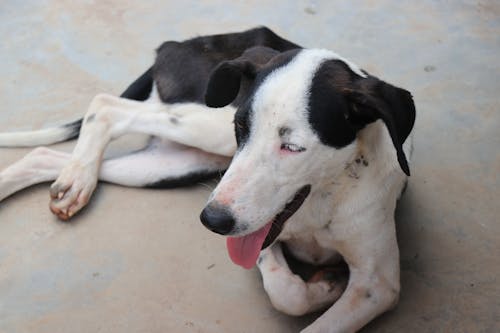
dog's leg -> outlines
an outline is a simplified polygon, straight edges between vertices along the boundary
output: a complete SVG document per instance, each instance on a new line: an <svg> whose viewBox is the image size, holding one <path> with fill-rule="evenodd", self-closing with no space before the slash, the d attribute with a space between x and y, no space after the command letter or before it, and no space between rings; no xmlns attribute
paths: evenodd
<svg viewBox="0 0 500 333"><path fill-rule="evenodd" d="M292 315L302 315L306 313L320 309L336 301L341 295L345 287L346 282L341 279L337 281L331 282L325 280L314 282L305 282L291 271L283 255L280 243L277 243L261 252L258 262L258 266L262 274L264 287L274 307L283 312Z"/></svg>
<svg viewBox="0 0 500 333"><path fill-rule="evenodd" d="M50 192L52 200L50 206L52 211L61 218L66 219L72 216L87 203L96 186L103 153L107 145L111 140L127 133L145 133L165 138L186 145L198 148L207 152L225 156L232 156L236 148L232 122L234 114L234 108L230 107L216 110L209 110L204 106L192 103L167 105L159 103L148 103L133 101L108 95L98 95L92 102L84 120L80 136L69 163L63 170L51 187Z"/></svg>
<svg viewBox="0 0 500 333"><path fill-rule="evenodd" d="M346 244L357 244L348 250L349 254L345 257L349 264L350 274L348 286L337 302L314 322L302 331L302 333L350 333L356 332L377 316L395 306L399 297L399 259L394 227L394 220L372 229L368 239L364 234L359 239L368 240L363 242L346 241Z"/></svg>
<svg viewBox="0 0 500 333"><path fill-rule="evenodd" d="M226 169L230 162L231 158L209 153L193 148L155 139L156 143L150 144L146 149L120 157L103 161L99 175L99 180L126 186L139 187L172 187L187 182L192 183L218 173ZM0 201L20 190L36 184L55 180L63 168L71 159L71 154L56 151L43 147L34 149L22 159L0 172Z"/></svg>
<svg viewBox="0 0 500 333"><path fill-rule="evenodd" d="M147 149L115 159L105 160L100 170L99 179L108 182L121 185L135 187L145 187L168 188L192 184L215 175L220 175L229 165L231 158L219 155L212 154L198 149L162 140L158 140L157 144L150 145Z"/></svg>
<svg viewBox="0 0 500 333"><path fill-rule="evenodd" d="M18 191L33 185L41 183L55 180L63 167L69 160L70 154L59 152L42 147L35 149L19 160L0 172L0 201Z"/></svg>

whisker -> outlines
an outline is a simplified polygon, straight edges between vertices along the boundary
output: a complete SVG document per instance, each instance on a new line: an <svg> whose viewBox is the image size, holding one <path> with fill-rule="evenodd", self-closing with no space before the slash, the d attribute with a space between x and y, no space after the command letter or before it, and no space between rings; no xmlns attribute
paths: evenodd
<svg viewBox="0 0 500 333"><path fill-rule="evenodd" d="M200 183L197 184L200 185L204 187L206 188L204 189L208 189L210 192L213 191L213 187L212 187L208 184L200 182Z"/></svg>

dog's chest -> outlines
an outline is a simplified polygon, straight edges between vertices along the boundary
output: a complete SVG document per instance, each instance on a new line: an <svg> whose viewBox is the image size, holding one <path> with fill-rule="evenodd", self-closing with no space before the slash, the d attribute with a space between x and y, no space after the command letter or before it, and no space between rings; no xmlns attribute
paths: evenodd
<svg viewBox="0 0 500 333"><path fill-rule="evenodd" d="M321 246L321 245L313 235L309 235L309 237L294 238L290 238L284 241L286 245L288 250L293 254L293 256L302 261L310 263L315 265L328 264L333 264L339 262L342 256L334 249Z"/></svg>
<svg viewBox="0 0 500 333"><path fill-rule="evenodd" d="M314 264L327 264L338 262L341 257L335 248L334 244L329 241L326 245L324 241L324 233L331 233L329 227L332 222L332 216L334 219L334 214L331 208L322 200L312 200L308 201L317 204L306 204L286 223L283 232L279 235L279 240L285 243L292 254L300 260Z"/></svg>
<svg viewBox="0 0 500 333"><path fill-rule="evenodd" d="M294 256L301 260L314 264L332 264L338 262L341 258L340 251L344 242L344 236L348 238L351 236L344 233L336 234L340 231L344 230L345 225L350 216L342 213L343 209L352 200L356 201L356 189L359 189L359 179L351 177L347 168L345 173L336 178L335 186L325 186L322 190L318 190L310 195L301 208L286 223L283 232L279 235L279 240L285 243Z"/></svg>

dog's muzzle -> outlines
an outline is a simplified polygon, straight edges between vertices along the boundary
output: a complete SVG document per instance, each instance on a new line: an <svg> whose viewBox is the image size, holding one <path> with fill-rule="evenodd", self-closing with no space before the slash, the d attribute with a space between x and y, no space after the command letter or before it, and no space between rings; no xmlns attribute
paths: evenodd
<svg viewBox="0 0 500 333"><path fill-rule="evenodd" d="M311 191L311 185L305 185L298 190L292 198L285 204L283 209L278 214L259 229L246 235L237 237L228 237L226 242L229 255L232 261L236 264L248 269L252 268L255 264L259 255L260 251L271 245L278 237L282 230L285 223L301 206ZM210 230L223 235L228 235L234 229L236 222L229 209L219 204L211 202L201 213L200 218L203 224Z"/></svg>

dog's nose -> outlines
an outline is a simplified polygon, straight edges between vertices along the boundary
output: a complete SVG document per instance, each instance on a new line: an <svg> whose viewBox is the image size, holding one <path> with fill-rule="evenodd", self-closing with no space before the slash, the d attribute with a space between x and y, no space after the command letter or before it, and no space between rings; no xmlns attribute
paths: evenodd
<svg viewBox="0 0 500 333"><path fill-rule="evenodd" d="M228 208L218 205L208 204L203 210L200 215L200 219L204 226L210 230L217 233L224 235L228 234L233 228L235 224L235 221L231 213Z"/></svg>

